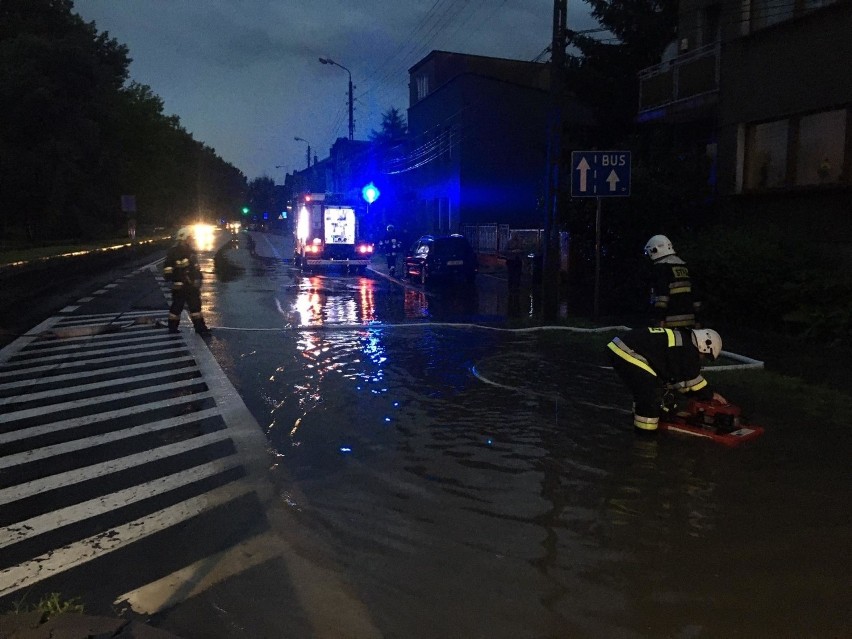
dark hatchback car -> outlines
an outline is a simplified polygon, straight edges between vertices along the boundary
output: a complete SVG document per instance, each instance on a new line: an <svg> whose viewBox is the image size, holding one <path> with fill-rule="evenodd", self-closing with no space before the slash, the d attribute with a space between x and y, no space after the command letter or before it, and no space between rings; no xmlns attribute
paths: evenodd
<svg viewBox="0 0 852 639"><path fill-rule="evenodd" d="M445 236L426 235L419 238L412 246L404 260L405 275L411 279L417 279L424 285L433 281L460 281L471 284L474 280L477 272L477 257L466 238L461 235L454 234Z"/></svg>

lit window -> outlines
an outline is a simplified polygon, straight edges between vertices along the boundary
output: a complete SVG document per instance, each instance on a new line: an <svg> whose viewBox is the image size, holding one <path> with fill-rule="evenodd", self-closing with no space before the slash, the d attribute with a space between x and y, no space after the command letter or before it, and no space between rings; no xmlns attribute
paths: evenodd
<svg viewBox="0 0 852 639"><path fill-rule="evenodd" d="M796 171L796 184L801 185L821 184L835 182L840 178L844 160L844 148L846 133L846 110L836 110L805 116L800 119L798 141Z"/></svg>
<svg viewBox="0 0 852 639"><path fill-rule="evenodd" d="M787 168L788 126L788 120L782 120L752 126L748 130L746 156L746 173L745 188L750 189L763 189L784 186Z"/></svg>
<svg viewBox="0 0 852 639"><path fill-rule="evenodd" d="M421 75L416 78L417 90L417 94L418 100L424 98L428 95L429 91L429 83L427 75Z"/></svg>

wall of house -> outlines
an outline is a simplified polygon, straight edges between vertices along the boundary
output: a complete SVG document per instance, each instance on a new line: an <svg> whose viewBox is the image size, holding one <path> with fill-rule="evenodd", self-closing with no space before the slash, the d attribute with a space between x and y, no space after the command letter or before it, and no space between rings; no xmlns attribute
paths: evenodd
<svg viewBox="0 0 852 639"><path fill-rule="evenodd" d="M802 233L804 238L825 234L826 240L834 242L852 243L852 83L847 62L852 59L852 4L839 3L794 19L785 21L724 43L722 51L719 105L719 193L723 197L724 211L730 219L756 219L778 223L792 235ZM785 119L792 123L787 136L787 164L793 164L800 145L796 125L802 118L820 112L843 109L847 112L845 131L838 129L839 145L845 149L843 167L831 167L834 175L823 184L800 184L798 179L778 179L768 188L752 186L755 168L748 149L749 131L759 124Z"/></svg>
<svg viewBox="0 0 852 639"><path fill-rule="evenodd" d="M538 202L543 198L546 168L548 93L480 76L465 76L462 83L464 111L461 152L461 218L465 224L499 223L515 228L537 228L542 222Z"/></svg>

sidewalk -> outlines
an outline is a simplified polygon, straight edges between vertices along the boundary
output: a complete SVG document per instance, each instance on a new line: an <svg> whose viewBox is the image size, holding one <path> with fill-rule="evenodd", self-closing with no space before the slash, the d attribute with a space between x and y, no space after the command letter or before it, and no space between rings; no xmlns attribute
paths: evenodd
<svg viewBox="0 0 852 639"><path fill-rule="evenodd" d="M0 616L0 639L92 639L96 638L113 639L180 639L177 635L134 621L118 618L103 617L74 613L61 613L42 623L43 614L40 610L22 613L8 613Z"/></svg>

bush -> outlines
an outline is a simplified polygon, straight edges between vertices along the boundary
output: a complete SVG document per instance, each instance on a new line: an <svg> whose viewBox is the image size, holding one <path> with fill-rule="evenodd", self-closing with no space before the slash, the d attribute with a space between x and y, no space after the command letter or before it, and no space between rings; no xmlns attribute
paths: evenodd
<svg viewBox="0 0 852 639"><path fill-rule="evenodd" d="M741 227L714 227L684 242L678 252L690 264L690 271L705 305L707 322L757 327L773 330L794 331L801 336L838 341L848 340L852 323L852 279L836 258L824 255L824 251L805 249L800 242L794 245L778 228L770 225L745 225Z"/></svg>

